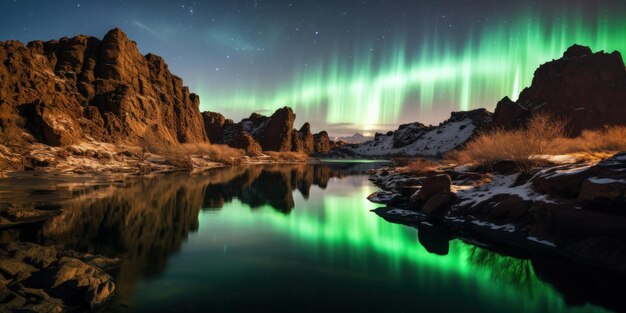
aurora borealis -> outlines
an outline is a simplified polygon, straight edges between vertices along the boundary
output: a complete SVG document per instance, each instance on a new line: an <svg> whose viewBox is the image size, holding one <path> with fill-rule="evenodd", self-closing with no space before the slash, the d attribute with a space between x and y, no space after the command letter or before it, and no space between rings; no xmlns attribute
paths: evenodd
<svg viewBox="0 0 626 313"><path fill-rule="evenodd" d="M412 122L437 123L448 117L451 111L485 107L491 110L504 95L515 99L520 91L530 84L534 70L542 63L561 56L565 49L575 43L589 46L595 51L626 51L626 2L613 0L498 1L494 0L466 1L455 0L443 1L366 0L360 1L279 1L275 0L199 1L61 1L3 0L0 15L6 26L0 30L0 40L15 39L23 41L56 38L81 33L100 36L113 27L120 27L137 42L142 52L151 52L163 56L174 73L180 76L201 99L201 110L217 111L236 121L254 112L267 114L279 107L292 106L298 116L297 125L309 120L315 132L326 128L331 135L349 135L355 132L371 133L396 128L398 124Z"/></svg>
<svg viewBox="0 0 626 313"><path fill-rule="evenodd" d="M488 25L474 36L468 36L467 40L458 47L436 35L424 37L421 47L417 53L407 54L405 40L397 41L383 58L377 61L366 55L358 57L354 62L346 64L336 56L312 69L297 71L292 82L275 91L244 88L237 92L217 96L217 103L250 110L272 103L276 108L287 105L308 116L324 115L328 124L355 123L356 130L375 131L385 126L419 120L423 122L437 122L444 118L438 114L443 111L466 110L483 107L493 109L498 100L505 96L516 99L520 91L531 83L534 71L542 63L562 56L563 52L574 43L590 46L595 51L626 51L626 17L620 18L615 14L600 15L592 22L585 21L580 14L564 14L559 18L547 22L537 17L541 15L525 12L511 23L501 26Z"/></svg>

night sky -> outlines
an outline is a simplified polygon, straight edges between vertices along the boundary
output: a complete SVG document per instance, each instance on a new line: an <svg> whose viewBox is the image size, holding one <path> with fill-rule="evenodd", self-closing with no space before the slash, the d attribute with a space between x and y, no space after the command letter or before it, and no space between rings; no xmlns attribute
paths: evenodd
<svg viewBox="0 0 626 313"><path fill-rule="evenodd" d="M229 1L48 1L0 0L0 40L16 39L24 42L84 34L101 37L111 28L120 27L137 43L142 53L151 52L164 57L173 72L201 96L201 110L218 111L237 121L254 111L266 114L283 105L292 106L298 116L297 125L311 120L315 132L326 128L333 135L351 134L356 131L368 133L396 128L397 124L415 121L437 123L448 117L450 111L483 107L490 109L505 95L515 99L520 90L531 82L533 70L540 64L560 56L566 47L574 43L589 45L595 50L626 50L626 1L510 1L494 0L472 1L284 1L251 0Z"/></svg>

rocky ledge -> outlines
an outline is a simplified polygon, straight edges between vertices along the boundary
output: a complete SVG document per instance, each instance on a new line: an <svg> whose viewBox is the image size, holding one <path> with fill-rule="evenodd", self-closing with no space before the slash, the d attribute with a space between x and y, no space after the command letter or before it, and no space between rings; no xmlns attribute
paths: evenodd
<svg viewBox="0 0 626 313"><path fill-rule="evenodd" d="M46 247L30 243L12 243L0 248L0 311L7 312L59 312L76 311L95 308L103 304L114 295L116 287L111 276L104 271L114 268L120 263L120 259L112 259L96 255L85 254L73 251L58 251L53 247Z"/></svg>
<svg viewBox="0 0 626 313"><path fill-rule="evenodd" d="M451 234L487 245L496 244L515 247L534 253L546 253L569 259L575 263L626 274L626 169L626 153L622 152L598 162L577 162L563 158L554 158L553 164L526 174L519 173L511 162L503 161L496 163L493 172L484 172L470 166L452 167L443 165L423 175L414 175L400 167L375 170L371 174L371 180L383 190L370 196L370 201L388 205L374 211L388 221L415 226L433 226L442 227Z"/></svg>

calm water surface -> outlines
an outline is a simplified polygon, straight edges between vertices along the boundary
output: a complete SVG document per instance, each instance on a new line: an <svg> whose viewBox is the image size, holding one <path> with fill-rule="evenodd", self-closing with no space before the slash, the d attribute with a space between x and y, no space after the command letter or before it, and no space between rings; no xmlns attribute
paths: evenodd
<svg viewBox="0 0 626 313"><path fill-rule="evenodd" d="M22 240L112 256L123 255L126 260L115 274L119 293L109 309L118 312L214 312L292 312L296 311L391 312L588 312L604 310L591 305L567 306L563 295L538 278L530 261L501 255L455 240L449 242L428 234L419 234L417 229L386 222L369 210L377 208L365 198L377 189L367 179L366 170L381 165L377 163L331 163L318 165L266 165L217 169L204 174L155 176L86 188L65 183L60 185L57 178L40 179L40 185L29 199L41 206L50 205L62 208L64 213L42 224L1 233L3 241ZM57 201L46 202L41 195L62 194Z"/></svg>

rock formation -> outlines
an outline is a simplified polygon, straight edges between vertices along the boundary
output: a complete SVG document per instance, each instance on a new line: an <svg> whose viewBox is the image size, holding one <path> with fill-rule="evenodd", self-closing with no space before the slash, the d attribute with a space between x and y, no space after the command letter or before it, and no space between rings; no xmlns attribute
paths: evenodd
<svg viewBox="0 0 626 313"><path fill-rule="evenodd" d="M213 112L203 112L204 128L212 143L223 144L246 150L249 155L259 155L261 151L294 152L299 152L309 155L328 152L336 144L329 139L328 134L324 131L314 135L311 133L310 124L306 123L298 130L293 128L296 115L290 107L284 107L277 110L269 117L254 112L248 117L235 124L231 119L226 119L221 114Z"/></svg>
<svg viewBox="0 0 626 313"><path fill-rule="evenodd" d="M24 45L17 41L7 41L0 45L0 138L4 142L30 140L53 146L63 146L90 140L120 143L135 143L147 133L165 143L195 143L207 140L199 110L199 98L185 87L181 79L171 73L162 58L152 54L141 55L135 42L131 41L121 30L116 28L108 32L103 39L81 35L71 38L47 41L34 41Z"/></svg>
<svg viewBox="0 0 626 313"><path fill-rule="evenodd" d="M626 69L620 53L616 51L609 53L601 52L593 53L590 48L578 45L573 45L564 53L562 58L548 62L540 66L535 72L531 86L521 92L517 101L513 101L506 97L497 104L494 115L494 121L496 126L507 128L516 128L522 126L530 117L539 112L544 112L567 121L567 129L570 135L579 135L583 129L594 129L601 128L606 125L626 125Z"/></svg>

